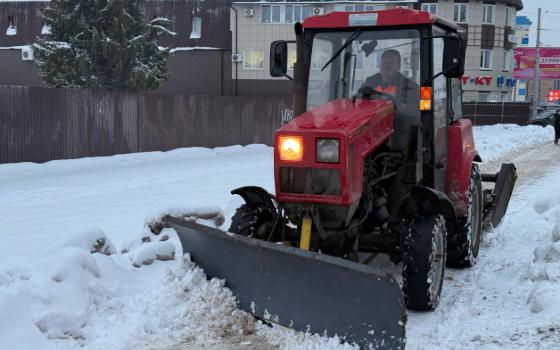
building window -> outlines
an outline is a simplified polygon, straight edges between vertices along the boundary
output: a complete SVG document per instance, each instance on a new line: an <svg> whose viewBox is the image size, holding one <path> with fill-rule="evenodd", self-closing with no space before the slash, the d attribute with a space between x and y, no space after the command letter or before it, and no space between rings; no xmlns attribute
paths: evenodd
<svg viewBox="0 0 560 350"><path fill-rule="evenodd" d="M260 49L247 49L245 50L244 51L244 56L243 67L247 69L263 69L264 67L264 50Z"/></svg>
<svg viewBox="0 0 560 350"><path fill-rule="evenodd" d="M435 15L436 13L437 15L437 4L435 3L430 3L428 4L422 4L422 11L428 12Z"/></svg>
<svg viewBox="0 0 560 350"><path fill-rule="evenodd" d="M480 69L491 70L492 68L492 57L493 51L491 50L487 50L483 49L482 51L481 49Z"/></svg>
<svg viewBox="0 0 560 350"><path fill-rule="evenodd" d="M462 23L466 23L468 20L468 4L462 3L457 3L459 4L454 4L454 21L457 22Z"/></svg>
<svg viewBox="0 0 560 350"><path fill-rule="evenodd" d="M495 9L495 5L484 5L483 8L483 14L482 23L485 24L494 24L495 20L494 19Z"/></svg>
<svg viewBox="0 0 560 350"><path fill-rule="evenodd" d="M511 55L511 51L508 51L504 50L503 61L503 70L505 71L509 71L510 69Z"/></svg>
<svg viewBox="0 0 560 350"><path fill-rule="evenodd" d="M6 31L6 35L9 36L15 36L17 33L17 28L16 17L14 16L8 16L8 27Z"/></svg>
<svg viewBox="0 0 560 350"><path fill-rule="evenodd" d="M261 18L261 23L290 23L301 22L310 15L310 7L306 5L298 5L291 4L287 5L262 5Z"/></svg>
<svg viewBox="0 0 560 350"><path fill-rule="evenodd" d="M281 6L279 5L263 5L262 8L262 13L261 22L264 23L280 23L281 13Z"/></svg>
<svg viewBox="0 0 560 350"><path fill-rule="evenodd" d="M512 10L511 8L506 6L506 13L505 24L506 26L510 26L512 22Z"/></svg>
<svg viewBox="0 0 560 350"><path fill-rule="evenodd" d="M189 38L192 39L197 39L201 38L201 17L193 17L192 22L192 30Z"/></svg>
<svg viewBox="0 0 560 350"><path fill-rule="evenodd" d="M299 5L287 5L286 4L285 9L284 23L291 23L302 22L305 18L309 16L309 6Z"/></svg>
<svg viewBox="0 0 560 350"><path fill-rule="evenodd" d="M360 4L352 5L341 4L337 4L336 6L335 4L335 11L353 12L374 11L384 10L385 9L385 5L384 4L376 5L364 5Z"/></svg>

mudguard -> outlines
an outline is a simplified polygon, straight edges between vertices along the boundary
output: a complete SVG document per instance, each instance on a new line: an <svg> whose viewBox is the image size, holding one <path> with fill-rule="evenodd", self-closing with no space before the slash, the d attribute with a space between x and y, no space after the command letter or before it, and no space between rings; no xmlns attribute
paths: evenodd
<svg viewBox="0 0 560 350"><path fill-rule="evenodd" d="M185 253L190 253L191 259L205 271L207 277L225 279L226 285L237 296L239 307L260 318L300 331L307 331L318 334L337 335L345 341L358 344L361 348L405 349L405 337L406 308L401 288L392 276L383 274L374 268L339 258L224 232L217 229L167 216L166 221L178 234Z"/></svg>

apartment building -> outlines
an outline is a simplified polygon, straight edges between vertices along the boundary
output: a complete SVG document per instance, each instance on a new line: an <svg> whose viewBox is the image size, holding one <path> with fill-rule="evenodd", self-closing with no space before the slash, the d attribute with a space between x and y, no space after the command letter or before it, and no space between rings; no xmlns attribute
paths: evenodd
<svg viewBox="0 0 560 350"><path fill-rule="evenodd" d="M464 101L512 101L515 80L511 77L513 69L513 49L518 42L515 35L516 13L523 8L522 0L420 0L400 1L396 0L374 1L274 1L258 0L252 1L233 2L230 21L232 36L232 78L246 85L259 83L261 87L274 86L274 83L264 84L264 82L275 82L280 78L270 78L268 56L270 43L275 40L295 40L293 25L311 15L319 15L334 11L351 11L355 12L386 9L399 6L427 11L454 21L464 28L467 44L465 75L463 79ZM289 68L295 60L295 50L289 52Z"/></svg>

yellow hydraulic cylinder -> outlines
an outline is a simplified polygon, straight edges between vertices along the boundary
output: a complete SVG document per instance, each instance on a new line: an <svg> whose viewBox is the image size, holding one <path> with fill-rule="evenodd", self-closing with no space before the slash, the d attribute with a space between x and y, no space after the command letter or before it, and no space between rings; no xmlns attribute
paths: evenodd
<svg viewBox="0 0 560 350"><path fill-rule="evenodd" d="M309 250L310 248L311 233L312 219L309 217L304 217L303 219L301 232L299 248L305 250Z"/></svg>

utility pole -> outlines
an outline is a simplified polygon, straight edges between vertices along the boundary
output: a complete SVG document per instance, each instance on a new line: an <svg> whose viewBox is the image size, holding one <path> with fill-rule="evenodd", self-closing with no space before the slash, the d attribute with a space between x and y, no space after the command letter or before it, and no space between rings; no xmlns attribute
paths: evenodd
<svg viewBox="0 0 560 350"><path fill-rule="evenodd" d="M541 20L541 8L538 8L537 30L536 49L534 71L534 79L533 110L533 118L536 118L537 114L537 108L539 104L540 94L540 42Z"/></svg>

